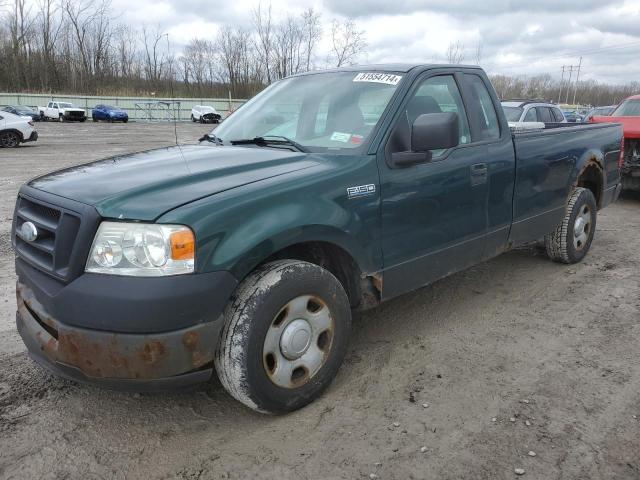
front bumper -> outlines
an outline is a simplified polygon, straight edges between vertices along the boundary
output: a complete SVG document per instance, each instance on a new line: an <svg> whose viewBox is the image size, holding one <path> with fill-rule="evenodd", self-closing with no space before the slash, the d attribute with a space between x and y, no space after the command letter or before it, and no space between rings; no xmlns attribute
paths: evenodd
<svg viewBox="0 0 640 480"><path fill-rule="evenodd" d="M213 286L221 290L201 296L202 292L185 292L181 285L184 276L166 277L174 283L175 296L164 297L164 287L153 288L153 282L145 288L158 296L154 301L140 289L126 285L117 290L108 288L109 283L124 278L105 275L83 275L57 292L41 288L40 272L16 263L19 279L17 285L17 328L32 358L49 370L60 376L80 382L100 385L108 388L141 391L170 389L208 380L213 373L212 364L223 321L222 312L235 286L235 279L225 272L217 272L218 282L213 282ZM92 295L82 295L83 287L74 284L86 282L89 276L89 287L98 289ZM209 274L190 275L210 284L205 286L211 289L213 277ZM175 308L175 303L182 304L180 310L189 314L180 318ZM135 306L139 296L142 309L147 302L145 314ZM91 281L97 280L108 280L101 287ZM193 303L188 308L181 300ZM128 324L122 323L123 315Z"/></svg>
<svg viewBox="0 0 640 480"><path fill-rule="evenodd" d="M34 130L28 138L23 140L23 143L36 141L38 138L38 133Z"/></svg>

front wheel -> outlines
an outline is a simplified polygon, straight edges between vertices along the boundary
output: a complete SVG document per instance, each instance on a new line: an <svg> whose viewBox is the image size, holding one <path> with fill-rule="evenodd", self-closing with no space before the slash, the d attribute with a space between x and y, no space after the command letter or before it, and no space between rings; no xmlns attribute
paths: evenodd
<svg viewBox="0 0 640 480"><path fill-rule="evenodd" d="M252 409L265 413L280 414L299 409L316 399L329 385L337 373L346 352L351 324L351 313L348 298L340 282L328 271L314 264L291 260L282 260L263 265L247 277L239 286L225 313L225 323L215 357L215 367L222 384L232 396Z"/></svg>
<svg viewBox="0 0 640 480"><path fill-rule="evenodd" d="M594 195L588 188L576 187L570 197L567 204L565 216L561 224L552 232L545 236L545 244L547 253L550 258L557 262L571 264L581 261L589 250L595 233L597 216L597 205Z"/></svg>
<svg viewBox="0 0 640 480"><path fill-rule="evenodd" d="M64 117L63 115L59 115L59 122L64 122Z"/></svg>
<svg viewBox="0 0 640 480"><path fill-rule="evenodd" d="M20 136L16 132L8 131L0 132L0 147L7 148L14 148L20 145Z"/></svg>

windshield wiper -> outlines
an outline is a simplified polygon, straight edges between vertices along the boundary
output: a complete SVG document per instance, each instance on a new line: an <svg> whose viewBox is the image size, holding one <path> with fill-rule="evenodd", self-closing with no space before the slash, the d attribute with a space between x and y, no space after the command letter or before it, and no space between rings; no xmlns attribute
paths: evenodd
<svg viewBox="0 0 640 480"><path fill-rule="evenodd" d="M295 141L284 136L269 135L265 136L260 136L249 139L230 140L231 145L243 145L252 144L260 146L271 146L280 145L292 147L299 152L309 153L308 149Z"/></svg>
<svg viewBox="0 0 640 480"><path fill-rule="evenodd" d="M203 136L199 139L200 143L202 141L208 141L220 146L224 145L223 144L223 141L213 133L208 133Z"/></svg>

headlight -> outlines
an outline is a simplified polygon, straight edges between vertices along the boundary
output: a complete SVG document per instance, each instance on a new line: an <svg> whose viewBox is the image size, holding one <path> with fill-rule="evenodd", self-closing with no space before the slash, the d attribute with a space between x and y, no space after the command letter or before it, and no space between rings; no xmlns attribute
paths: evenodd
<svg viewBox="0 0 640 480"><path fill-rule="evenodd" d="M94 239L85 270L89 272L133 276L163 276L190 273L194 272L195 242L193 232L186 226L105 221L101 223Z"/></svg>

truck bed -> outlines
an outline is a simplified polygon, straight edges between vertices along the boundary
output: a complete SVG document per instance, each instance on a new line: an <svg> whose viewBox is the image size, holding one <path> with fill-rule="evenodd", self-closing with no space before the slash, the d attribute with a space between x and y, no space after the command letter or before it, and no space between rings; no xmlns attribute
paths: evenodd
<svg viewBox="0 0 640 480"><path fill-rule="evenodd" d="M595 168L604 172L604 184L598 186L602 194L597 198L599 209L604 207L613 200L620 176L618 163L622 133L621 125L615 124L589 124L549 123L541 130L512 132L516 161L513 209L513 223L510 235L511 242L515 245L530 241L550 231L559 224L564 214L568 194L585 168Z"/></svg>

